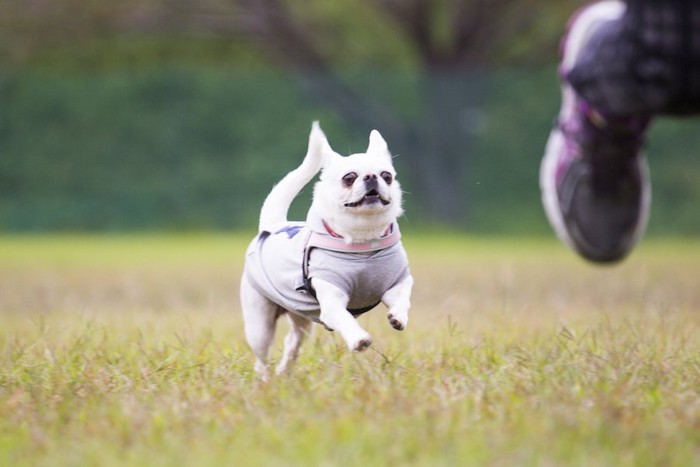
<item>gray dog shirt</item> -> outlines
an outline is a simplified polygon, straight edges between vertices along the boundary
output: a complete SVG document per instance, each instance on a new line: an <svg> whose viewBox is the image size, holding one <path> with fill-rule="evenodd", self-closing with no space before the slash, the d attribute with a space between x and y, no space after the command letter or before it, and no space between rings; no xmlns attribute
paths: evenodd
<svg viewBox="0 0 700 467"><path fill-rule="evenodd" d="M375 242L347 244L335 235L319 220L309 219L309 222L288 222L271 232L265 231L258 234L248 247L244 274L252 286L264 296L283 308L319 323L320 307L310 283L310 278L319 278L334 285L346 293L350 299L348 309L354 316L368 311L379 303L384 293L409 276L408 259L400 240L397 224L392 224L383 238Z"/></svg>

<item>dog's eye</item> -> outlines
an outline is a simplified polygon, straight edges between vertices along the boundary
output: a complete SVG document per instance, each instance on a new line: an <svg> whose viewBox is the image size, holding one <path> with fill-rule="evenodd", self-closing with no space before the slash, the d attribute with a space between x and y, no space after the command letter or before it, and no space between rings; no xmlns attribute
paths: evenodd
<svg viewBox="0 0 700 467"><path fill-rule="evenodd" d="M348 187L352 186L355 181L358 177L358 174L354 172L350 172L348 173L342 177L343 184L347 187Z"/></svg>
<svg viewBox="0 0 700 467"><path fill-rule="evenodd" d="M387 185L391 184L393 180L393 178L392 174L386 171L382 171L380 175Z"/></svg>

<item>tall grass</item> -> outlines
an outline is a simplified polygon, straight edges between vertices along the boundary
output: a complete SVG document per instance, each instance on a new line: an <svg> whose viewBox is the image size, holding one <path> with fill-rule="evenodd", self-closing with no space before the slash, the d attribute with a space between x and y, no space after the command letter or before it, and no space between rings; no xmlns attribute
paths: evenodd
<svg viewBox="0 0 700 467"><path fill-rule="evenodd" d="M375 339L374 347L361 354L349 354L338 336L316 328L291 375L263 383L253 375L251 355L244 342L236 292L246 236L134 237L4 237L0 246L0 465L624 465L700 465L700 288L700 244L693 241L644 243L627 262L613 268L596 268L583 263L553 241L412 237L405 240L416 282L411 320L405 332L391 330L381 309L360 318ZM282 323L272 358L280 358Z"/></svg>

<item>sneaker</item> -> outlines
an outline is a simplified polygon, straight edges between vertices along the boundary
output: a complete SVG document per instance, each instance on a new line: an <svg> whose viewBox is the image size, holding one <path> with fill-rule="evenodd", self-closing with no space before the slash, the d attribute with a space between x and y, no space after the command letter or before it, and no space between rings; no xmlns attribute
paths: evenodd
<svg viewBox="0 0 700 467"><path fill-rule="evenodd" d="M649 118L612 118L594 109L578 96L566 80L562 78L562 105L557 122L549 137L540 169L540 182L543 204L549 221L560 240L588 260L600 263L618 262L630 252L644 232L649 214L651 191L648 168L642 150L645 132L649 122ZM561 73L563 78L573 66L580 52L596 30L608 21L618 19L624 12L624 4L617 1L605 1L582 8L572 19L562 45Z"/></svg>

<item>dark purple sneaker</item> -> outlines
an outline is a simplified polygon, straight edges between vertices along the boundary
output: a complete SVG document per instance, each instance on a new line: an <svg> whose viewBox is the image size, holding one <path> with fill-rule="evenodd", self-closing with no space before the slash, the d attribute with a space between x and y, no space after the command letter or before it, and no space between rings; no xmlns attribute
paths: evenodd
<svg viewBox="0 0 700 467"><path fill-rule="evenodd" d="M540 169L540 185L546 214L559 238L586 259L601 263L618 261L628 254L644 232L648 218L651 199L651 190L647 165L642 150L645 132L650 119L630 118L612 118L597 111L577 96L572 87L562 79L562 104L557 123L550 135ZM618 19L624 11L624 4L618 1L604 1L585 7L573 17L563 43L561 71L563 77L572 67L580 51L596 30L608 21Z"/></svg>

